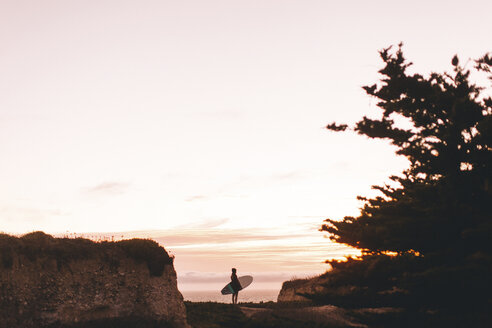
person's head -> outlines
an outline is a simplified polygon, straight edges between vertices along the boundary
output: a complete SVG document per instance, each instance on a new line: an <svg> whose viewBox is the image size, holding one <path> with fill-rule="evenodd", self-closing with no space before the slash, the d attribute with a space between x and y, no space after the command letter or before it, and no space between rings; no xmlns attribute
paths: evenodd
<svg viewBox="0 0 492 328"><path fill-rule="evenodd" d="M236 273L236 268L232 268L232 272L235 273Z"/></svg>

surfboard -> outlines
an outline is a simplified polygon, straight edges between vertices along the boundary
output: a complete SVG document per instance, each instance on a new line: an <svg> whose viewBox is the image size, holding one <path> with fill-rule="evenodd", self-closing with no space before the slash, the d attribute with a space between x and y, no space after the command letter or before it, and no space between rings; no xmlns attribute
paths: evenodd
<svg viewBox="0 0 492 328"><path fill-rule="evenodd" d="M239 282L241 286L241 290L247 287L252 283L253 279L253 277L248 275L249 276L244 276L238 277ZM222 295L233 294L234 292L233 288L231 283L228 283L221 291Z"/></svg>

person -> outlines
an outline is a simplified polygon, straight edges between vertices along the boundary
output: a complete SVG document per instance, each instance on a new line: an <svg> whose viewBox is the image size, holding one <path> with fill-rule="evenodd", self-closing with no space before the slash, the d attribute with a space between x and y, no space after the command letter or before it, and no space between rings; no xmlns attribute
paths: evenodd
<svg viewBox="0 0 492 328"><path fill-rule="evenodd" d="M231 281L231 285L234 291L234 292L232 295L232 302L233 304L237 304L239 290L241 290L242 289L236 273L236 268L232 268Z"/></svg>

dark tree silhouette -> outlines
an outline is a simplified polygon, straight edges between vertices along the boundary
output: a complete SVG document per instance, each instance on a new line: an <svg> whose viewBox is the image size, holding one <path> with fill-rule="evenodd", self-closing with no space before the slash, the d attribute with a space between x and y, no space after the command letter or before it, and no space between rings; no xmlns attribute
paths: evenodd
<svg viewBox="0 0 492 328"><path fill-rule="evenodd" d="M346 217L341 221L327 219L320 230L328 232L333 241L361 249L364 255L361 261L350 260L347 264L334 263L333 278L340 277L343 270L354 270L354 266L375 268L377 260L386 263L380 270L393 264L402 266L401 272L392 268L383 285L418 299L419 304L437 308L455 304L480 304L491 308L492 242L492 97L485 95L488 90L470 82L470 71L485 73L492 81L492 59L488 54L473 62L474 66L470 69L461 65L457 56L452 58L452 73L432 73L428 76L407 73L410 64L404 57L400 45L396 51L390 47L379 52L385 66L379 71L382 77L379 83L363 87L367 94L376 98L382 113L378 119L364 117L352 127L331 123L326 128L337 132L351 130L371 138L387 139L397 148L396 153L408 158L410 165L401 175L389 177L395 182L390 185L372 186L382 194L374 198L359 197L365 203L358 217ZM345 284L357 284L355 280L351 282L344 281ZM409 124L399 124L401 118ZM350 273L344 279L350 279Z"/></svg>

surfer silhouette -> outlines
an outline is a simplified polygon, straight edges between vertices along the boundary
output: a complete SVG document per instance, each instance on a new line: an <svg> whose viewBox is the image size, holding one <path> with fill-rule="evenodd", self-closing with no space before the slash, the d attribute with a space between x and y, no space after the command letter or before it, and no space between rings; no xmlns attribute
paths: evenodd
<svg viewBox="0 0 492 328"><path fill-rule="evenodd" d="M237 304L239 290L241 289L241 285L238 279L236 272L236 268L232 268L231 281L231 285L234 291L234 292L232 295L232 302L233 304Z"/></svg>

